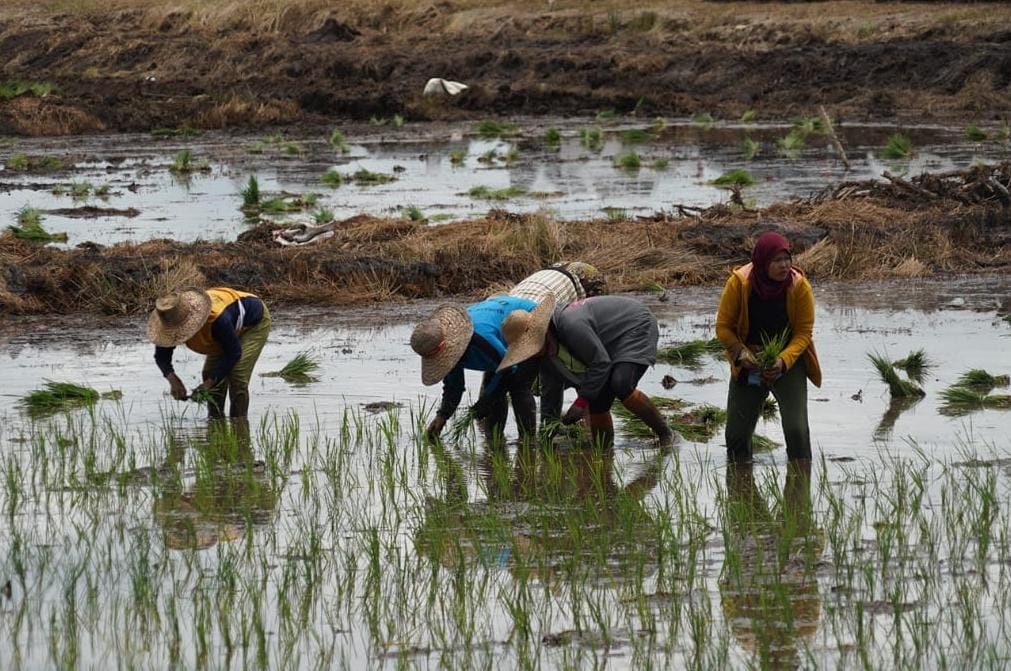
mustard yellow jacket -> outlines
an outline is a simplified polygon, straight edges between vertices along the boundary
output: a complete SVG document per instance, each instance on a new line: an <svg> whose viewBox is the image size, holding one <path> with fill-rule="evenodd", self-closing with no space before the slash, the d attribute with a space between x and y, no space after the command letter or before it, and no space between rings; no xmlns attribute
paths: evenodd
<svg viewBox="0 0 1011 671"><path fill-rule="evenodd" d="M793 281L787 292L786 299L787 316L792 330L792 337L781 355L788 371L802 355L806 364L807 376L815 386L821 387L822 373L813 342L813 330L815 319L814 297L810 284L800 271L793 269ZM744 346L749 328L748 300L751 289L749 277L752 267L750 263L734 270L726 283L721 296L716 321L716 335L726 348L727 357L730 362L734 379L738 377L739 371L732 354Z"/></svg>

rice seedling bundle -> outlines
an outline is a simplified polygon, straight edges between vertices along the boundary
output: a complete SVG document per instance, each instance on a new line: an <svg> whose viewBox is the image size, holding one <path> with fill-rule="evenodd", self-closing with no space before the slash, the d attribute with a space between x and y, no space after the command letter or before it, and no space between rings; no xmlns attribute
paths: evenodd
<svg viewBox="0 0 1011 671"><path fill-rule="evenodd" d="M721 187L744 186L749 186L755 184L756 180L748 171L740 169L736 169L727 172L709 182L711 185Z"/></svg>
<svg viewBox="0 0 1011 671"><path fill-rule="evenodd" d="M279 377L288 382L297 383L305 383L319 381L312 374L320 368L320 364L317 360L313 359L308 351L299 352L299 353L280 370L263 374L263 377Z"/></svg>
<svg viewBox="0 0 1011 671"><path fill-rule="evenodd" d="M975 388L983 388L988 390L994 387L1007 387L1011 381L1008 375L993 375L985 370L979 369L971 369L963 374L956 382L956 386Z"/></svg>
<svg viewBox="0 0 1011 671"><path fill-rule="evenodd" d="M499 122L492 120L485 120L480 122L477 128L477 132L479 136L485 139L493 139L513 134L516 132L516 126L513 124Z"/></svg>
<svg viewBox="0 0 1011 671"><path fill-rule="evenodd" d="M650 132L642 129L630 129L621 132L620 137L622 144L640 144L648 142L651 138Z"/></svg>
<svg viewBox="0 0 1011 671"><path fill-rule="evenodd" d="M765 436L757 434L753 434L751 441L752 452L770 452L776 449L780 446L777 442Z"/></svg>
<svg viewBox="0 0 1011 671"><path fill-rule="evenodd" d="M896 371L892 363L888 357L877 353L873 352L866 354L878 372L882 380L888 385L892 398L921 397L925 395L923 390L910 380L902 379Z"/></svg>
<svg viewBox="0 0 1011 671"><path fill-rule="evenodd" d="M906 159L911 157L913 152L913 148L911 140L906 136L900 133L895 133L889 137L888 141L882 151L882 157L889 159Z"/></svg>
<svg viewBox="0 0 1011 671"><path fill-rule="evenodd" d="M32 391L24 397L21 402L31 416L57 412L66 409L91 405L98 401L103 396L95 389L67 382L46 381L42 388ZM110 397L115 397L115 393L110 392Z"/></svg>
<svg viewBox="0 0 1011 671"><path fill-rule="evenodd" d="M668 347L657 349L657 361L670 364L690 366L697 365L702 355L706 353L718 353L723 351L724 347L718 339L711 339L707 340L695 340Z"/></svg>
<svg viewBox="0 0 1011 671"><path fill-rule="evenodd" d="M788 343L790 339L790 334L789 330L785 330L771 337L764 335L761 340L761 347L756 353L756 358L763 369L769 369L775 366L778 359Z"/></svg>
<svg viewBox="0 0 1011 671"><path fill-rule="evenodd" d="M948 388L941 392L941 397L948 409L953 410L963 409L967 410L989 408L999 409L1006 408L1011 408L1011 395L996 394L987 394L967 387L955 385Z"/></svg>

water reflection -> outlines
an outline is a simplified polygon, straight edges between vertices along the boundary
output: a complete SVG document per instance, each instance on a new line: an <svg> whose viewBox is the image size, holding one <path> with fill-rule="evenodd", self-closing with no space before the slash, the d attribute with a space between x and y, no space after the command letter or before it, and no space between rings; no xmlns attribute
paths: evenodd
<svg viewBox="0 0 1011 671"><path fill-rule="evenodd" d="M487 497L485 501L468 501L464 471L455 456L440 448L436 449L445 497L426 501L422 523L414 539L422 553L451 571L467 562L506 569L519 578L534 577L544 583L587 581L609 585L636 582L656 571L658 556L657 542L661 522L644 504L644 498L656 485L669 452L659 453L648 462L628 471L628 481L621 481L613 449L545 449L520 447L513 452L493 448L484 452L478 465Z"/></svg>
<svg viewBox="0 0 1011 671"><path fill-rule="evenodd" d="M720 581L720 596L724 616L735 638L744 649L758 656L759 668L794 669L806 666L802 656L816 634L821 616L821 602L813 568L824 547L824 531L813 527L810 489L811 461L795 460L788 463L786 479L780 496L774 480L766 481L761 488L756 482L753 464L728 464L726 472L726 497L723 522L726 545L726 557ZM776 503L771 507L766 498L771 497Z"/></svg>
<svg viewBox="0 0 1011 671"><path fill-rule="evenodd" d="M255 528L270 525L278 498L265 471L263 461L254 461L248 419L244 418L209 420L205 435L177 436L169 442L170 447L160 471L161 479L155 486L153 516L156 523L162 530L165 547L176 550L207 549L218 543L236 540ZM185 469L186 450L191 447L195 451L193 468Z"/></svg>

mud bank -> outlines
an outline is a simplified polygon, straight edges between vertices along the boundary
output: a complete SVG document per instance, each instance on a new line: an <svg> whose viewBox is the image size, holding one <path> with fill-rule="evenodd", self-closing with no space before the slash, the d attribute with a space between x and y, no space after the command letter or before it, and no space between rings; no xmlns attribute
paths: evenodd
<svg viewBox="0 0 1011 671"><path fill-rule="evenodd" d="M870 279L999 273L1011 270L1011 208L997 197L984 195L991 177L1002 184L1009 180L1004 167L974 169L963 182L928 174L912 181L847 183L817 197L754 210L723 204L698 212L661 213L647 219L562 222L538 214L522 215L493 210L486 218L438 226L401 219L383 219L363 215L342 221L333 236L317 244L281 248L272 241L274 224L264 223L229 243L182 243L166 240L108 246L85 243L72 250L40 248L6 235L0 238L0 311L12 313L83 312L127 314L146 310L158 294L183 286L232 285L289 305L341 305L405 299L481 295L507 287L522 276L559 259L582 259L605 270L615 291L722 282L729 267L745 262L754 234L770 228L785 230L796 243L796 263L815 279ZM963 188L976 183L977 191Z"/></svg>
<svg viewBox="0 0 1011 671"><path fill-rule="evenodd" d="M0 103L0 133L40 135L187 126L205 128L254 127L336 119L404 116L414 120L510 114L585 114L607 110L644 115L690 115L701 111L731 119L750 109L772 116L809 112L824 104L840 118L996 118L1011 108L1008 6L887 5L846 2L799 4L678 2L672 4L551 2L350 2L337 7L312 0L300 0L278 7L266 2L166 8L141 0L129 0L102 7L83 1L67 13L64 3L13 3L0 11L0 78L46 82L59 88L43 97L28 94ZM423 83L435 75L467 82L472 88L452 103L422 99Z"/></svg>

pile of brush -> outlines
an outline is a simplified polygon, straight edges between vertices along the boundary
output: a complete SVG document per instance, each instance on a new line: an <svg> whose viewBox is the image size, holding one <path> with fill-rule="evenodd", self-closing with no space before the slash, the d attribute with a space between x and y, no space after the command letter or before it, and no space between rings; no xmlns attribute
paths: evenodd
<svg viewBox="0 0 1011 671"><path fill-rule="evenodd" d="M907 179L893 175L886 171L883 175L886 181L871 180L860 182L844 182L825 190L815 197L815 201L840 200L857 197L874 197L886 199L913 201L920 203L936 203L942 201L955 201L969 205L993 203L1007 207L1011 205L1011 162L1006 161L996 165L976 165L964 170L954 170L936 173L926 173Z"/></svg>

